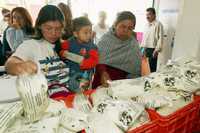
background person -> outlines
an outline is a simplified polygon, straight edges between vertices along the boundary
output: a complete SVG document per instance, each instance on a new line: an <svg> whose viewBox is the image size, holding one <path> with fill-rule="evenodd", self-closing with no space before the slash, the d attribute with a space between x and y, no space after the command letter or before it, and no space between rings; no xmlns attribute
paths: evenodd
<svg viewBox="0 0 200 133"><path fill-rule="evenodd" d="M63 58L67 58L65 52L70 52L79 55L83 57L83 60L79 63L73 62L75 61L66 60L66 62L69 66L69 77L70 75L69 84L69 89L74 92L81 92L81 89L89 89L91 84L92 78L94 73L94 69L98 62L98 53L97 48L92 41L92 25L88 18L84 17L78 17L80 18L75 18L73 21L73 31L74 37L70 38L69 40L62 43L62 49L60 53L61 57Z"/></svg>
<svg viewBox="0 0 200 133"><path fill-rule="evenodd" d="M148 8L146 11L146 15L148 23L145 28L145 29L141 46L143 50L143 56L144 54L147 58L148 56L151 72L155 72L157 68L157 60L158 54L162 51L163 45L163 38L164 40L163 31L163 25L157 20L156 19L156 13L154 8Z"/></svg>
<svg viewBox="0 0 200 133"><path fill-rule="evenodd" d="M0 22L0 66L3 66L6 60L6 56L4 51L5 47L4 45L6 38L5 40L6 36L6 32L8 28L10 23L9 24L10 20L10 10L6 9L2 9L2 14L3 18ZM8 42L6 45L8 46Z"/></svg>
<svg viewBox="0 0 200 133"><path fill-rule="evenodd" d="M71 10L69 6L63 3L59 3L58 6L59 10L60 9L64 16L64 21L65 19L64 23L64 27L62 35L62 39L65 40L66 40L73 36L73 32L72 21L72 14Z"/></svg>
<svg viewBox="0 0 200 133"><path fill-rule="evenodd" d="M32 19L30 14L29 13L25 8L21 7L16 7L11 11L10 26L6 32L6 39L8 43L12 53L13 52L14 52L21 43L25 40L30 39L32 36L34 32Z"/></svg>
<svg viewBox="0 0 200 133"><path fill-rule="evenodd" d="M8 16L10 15L10 10L3 8L1 11L1 15L2 13L3 18L0 22L0 35L2 35L4 31L7 27L8 26L9 18Z"/></svg>
<svg viewBox="0 0 200 133"><path fill-rule="evenodd" d="M107 18L106 13L107 12L101 11L99 13L98 23L94 26L93 30L95 35L95 43L98 43L101 37L107 32L109 28L107 24L106 23L106 16Z"/></svg>

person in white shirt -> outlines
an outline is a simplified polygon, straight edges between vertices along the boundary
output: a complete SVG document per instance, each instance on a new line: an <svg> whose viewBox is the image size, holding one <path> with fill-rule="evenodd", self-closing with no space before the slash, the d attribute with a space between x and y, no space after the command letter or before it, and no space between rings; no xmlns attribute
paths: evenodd
<svg viewBox="0 0 200 133"><path fill-rule="evenodd" d="M96 24L93 28L95 40L95 43L98 43L101 37L107 32L109 28L107 24L106 26L105 20L106 22L106 12L102 11L100 11L99 14L99 20L98 24Z"/></svg>
<svg viewBox="0 0 200 133"><path fill-rule="evenodd" d="M1 12L3 17L3 18L0 22L0 34L1 36L6 28L7 28L9 19L10 11L10 10L3 8Z"/></svg>
<svg viewBox="0 0 200 133"><path fill-rule="evenodd" d="M156 13L154 8L149 8L146 10L147 14L146 13L148 23L145 28L143 39L141 44L142 50L143 55L147 57L148 57L150 66L151 72L155 72L157 68L157 60L158 54L162 51L163 43L163 27L162 23L157 20L156 19Z"/></svg>

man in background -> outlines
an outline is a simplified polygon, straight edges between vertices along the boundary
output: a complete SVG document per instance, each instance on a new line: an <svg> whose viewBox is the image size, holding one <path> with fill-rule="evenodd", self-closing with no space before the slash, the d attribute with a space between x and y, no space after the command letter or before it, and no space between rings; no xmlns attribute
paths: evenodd
<svg viewBox="0 0 200 133"><path fill-rule="evenodd" d="M143 39L141 44L142 50L143 55L147 57L149 60L149 61L151 72L155 72L157 68L157 60L158 54L162 51L163 43L163 25L157 20L156 19L156 13L154 8L148 8L146 11L146 15L148 23L147 24L145 27Z"/></svg>
<svg viewBox="0 0 200 133"><path fill-rule="evenodd" d="M97 44L102 36L107 32L109 28L107 24L106 23L106 16L107 18L106 13L105 11L100 11L99 14L98 22L93 28L95 40L96 45Z"/></svg>

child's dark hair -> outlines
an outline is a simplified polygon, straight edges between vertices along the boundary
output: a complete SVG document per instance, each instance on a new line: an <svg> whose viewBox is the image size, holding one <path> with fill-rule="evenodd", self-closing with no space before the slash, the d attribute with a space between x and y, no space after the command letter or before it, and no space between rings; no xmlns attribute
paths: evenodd
<svg viewBox="0 0 200 133"><path fill-rule="evenodd" d="M79 31L82 27L87 26L92 26L92 24L88 18L84 17L80 17L73 19L73 31Z"/></svg>
<svg viewBox="0 0 200 133"><path fill-rule="evenodd" d="M10 14L10 10L3 8L1 11L1 12L3 16L9 14Z"/></svg>

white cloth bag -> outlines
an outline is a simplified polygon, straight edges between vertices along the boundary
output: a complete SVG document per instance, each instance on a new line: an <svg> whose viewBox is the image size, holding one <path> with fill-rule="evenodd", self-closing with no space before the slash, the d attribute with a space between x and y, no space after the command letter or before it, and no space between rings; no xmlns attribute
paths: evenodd
<svg viewBox="0 0 200 133"><path fill-rule="evenodd" d="M23 104L24 112L25 116L29 122L34 122L40 119L43 115L49 104L49 101L47 93L48 85L47 86L47 81L44 75L40 72L36 73L38 74L32 75L19 75L16 81L16 87L21 99Z"/></svg>

